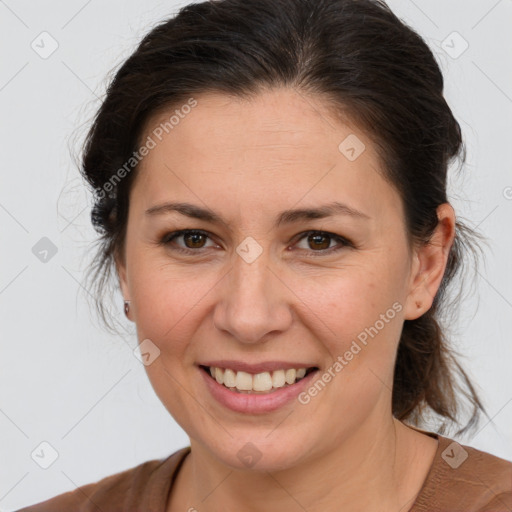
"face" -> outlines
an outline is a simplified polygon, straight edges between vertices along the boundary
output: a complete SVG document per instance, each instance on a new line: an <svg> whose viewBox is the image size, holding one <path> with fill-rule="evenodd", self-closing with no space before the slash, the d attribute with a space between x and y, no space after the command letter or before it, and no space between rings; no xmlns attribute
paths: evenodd
<svg viewBox="0 0 512 512"><path fill-rule="evenodd" d="M391 392L394 361L403 321L414 318L417 260L408 249L402 205L397 191L380 175L380 163L371 140L358 127L334 120L320 98L306 97L285 88L263 93L248 101L211 93L194 97L197 102L160 140L151 133L174 112L152 118L142 139L151 136L156 144L141 162L132 189L123 258L117 262L123 296L131 301L130 317L136 324L138 339L150 347L146 371L158 397L195 444L225 464L240 468L248 467L241 454L261 457L257 467L269 470L289 467L325 452L361 430L371 431L391 417ZM279 369L318 368L296 383L273 392L239 393L218 383L201 367L212 363L246 373L233 376L243 388L248 377L265 385L283 380ZM191 209L179 212L164 204L186 203L213 213L213 218L196 218ZM335 202L345 205L324 215L281 214L286 211L320 209ZM268 369L269 376L253 378ZM196 233L175 233L195 229Z"/></svg>

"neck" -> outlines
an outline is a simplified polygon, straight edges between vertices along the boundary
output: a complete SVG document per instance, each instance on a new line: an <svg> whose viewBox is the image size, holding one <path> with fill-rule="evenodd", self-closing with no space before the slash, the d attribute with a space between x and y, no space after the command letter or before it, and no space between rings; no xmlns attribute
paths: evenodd
<svg viewBox="0 0 512 512"><path fill-rule="evenodd" d="M219 462L199 444L191 440L191 452L183 464L174 486L181 495L173 499L173 503L181 502L178 508L173 505L172 510L197 510L203 512L215 512L221 510L244 510L250 512L278 512L295 509L311 512L326 512L342 510L367 511L409 510L422 485L432 461L438 441L407 427L391 417L385 423L372 420L361 426L350 436L335 445L327 452L302 459L301 464L284 470L274 471L243 471L231 468Z"/></svg>

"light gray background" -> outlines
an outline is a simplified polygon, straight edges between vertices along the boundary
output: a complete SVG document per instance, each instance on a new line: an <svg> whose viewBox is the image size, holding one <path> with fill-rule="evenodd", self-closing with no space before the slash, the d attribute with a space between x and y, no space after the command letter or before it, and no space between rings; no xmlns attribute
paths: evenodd
<svg viewBox="0 0 512 512"><path fill-rule="evenodd" d="M125 59L148 29L189 2L72 0L39 2L0 0L0 41L1 175L0 204L1 247L0 282L1 339L0 380L0 510L11 510L42 500L154 458L162 458L188 443L188 437L169 415L152 390L143 367L132 353L137 343L132 325L123 318L120 294L116 306L123 337L108 335L93 319L81 284L96 236L89 223L90 201L69 153L76 151L104 92L107 73ZM475 297L466 303L454 344L467 357L462 361L479 388L495 424L483 422L477 435L457 440L508 459L512 459L511 321L512 317L512 179L511 156L512 126L512 0L395 0L389 3L396 13L423 36L437 55L446 78L446 97L462 127L469 152L463 178L452 182L450 196L458 214L490 237L486 266L482 266L476 282ZM45 471L30 456L45 440L58 451L58 459ZM58 252L44 264L31 250L42 237L50 238ZM57 50L45 60L31 48L32 40L44 51L51 49L51 39L40 40L46 30L58 44ZM463 41L452 34L456 30L470 46L459 56Z"/></svg>

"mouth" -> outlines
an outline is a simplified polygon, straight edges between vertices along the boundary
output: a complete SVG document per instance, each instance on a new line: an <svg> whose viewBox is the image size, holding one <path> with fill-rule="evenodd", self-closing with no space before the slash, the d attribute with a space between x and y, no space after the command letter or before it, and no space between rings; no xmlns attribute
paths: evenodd
<svg viewBox="0 0 512 512"><path fill-rule="evenodd" d="M287 406L293 406L299 395L305 391L319 373L319 367L304 363L289 363L281 361L277 361L251 365L240 361L210 361L204 364L198 364L198 370L205 385L204 389L208 395L225 408L237 413L248 414L268 414Z"/></svg>
<svg viewBox="0 0 512 512"><path fill-rule="evenodd" d="M285 388L293 386L302 380L307 378L310 374L319 370L316 366L292 368L278 368L271 371L265 371L257 373L252 373L245 371L237 371L228 367L200 365L198 366L209 378L232 392L241 394L268 395L276 392Z"/></svg>

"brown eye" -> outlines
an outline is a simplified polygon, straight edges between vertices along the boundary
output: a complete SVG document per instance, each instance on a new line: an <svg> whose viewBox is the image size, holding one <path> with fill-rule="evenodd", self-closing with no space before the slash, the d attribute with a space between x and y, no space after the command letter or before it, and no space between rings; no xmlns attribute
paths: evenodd
<svg viewBox="0 0 512 512"><path fill-rule="evenodd" d="M207 249L210 247L205 245L210 238L208 234L202 231L194 230L181 230L165 235L161 240L161 244L168 247L172 250L180 252L191 253L197 252L198 254L203 249ZM183 244L178 244L177 241L183 238Z"/></svg>
<svg viewBox="0 0 512 512"><path fill-rule="evenodd" d="M311 231L302 234L302 238L298 239L301 240L306 239L306 247L300 247L301 251L303 249L316 256L320 256L324 254L331 253L342 249L345 247L353 247L353 244L348 240L338 235L326 232L318 231ZM337 242L337 246L335 245L331 246L331 242Z"/></svg>
<svg viewBox="0 0 512 512"><path fill-rule="evenodd" d="M310 247L313 249L321 249L321 250L329 248L330 243L330 239L329 235L321 234L312 234L308 236L308 242L310 243Z"/></svg>
<svg viewBox="0 0 512 512"><path fill-rule="evenodd" d="M182 235L185 243L186 247L193 249L202 248L204 244L206 236L204 234L192 232Z"/></svg>
<svg viewBox="0 0 512 512"><path fill-rule="evenodd" d="M202 250L214 247L205 245L210 238L207 232L196 230L180 230L166 235L161 239L160 243L165 246L174 251L191 254L195 253L200 254ZM302 234L302 236L299 240L307 239L306 247L299 248L315 256L320 256L338 251L346 247L355 247L348 239L331 233L319 231L311 231ZM183 244L176 243L179 239L183 239ZM331 246L332 241L337 242L337 245Z"/></svg>

